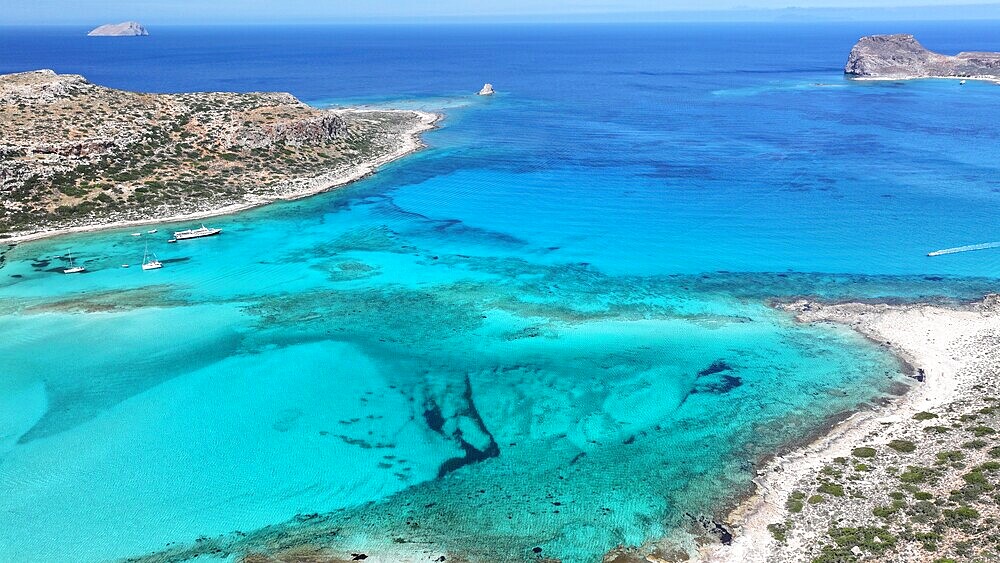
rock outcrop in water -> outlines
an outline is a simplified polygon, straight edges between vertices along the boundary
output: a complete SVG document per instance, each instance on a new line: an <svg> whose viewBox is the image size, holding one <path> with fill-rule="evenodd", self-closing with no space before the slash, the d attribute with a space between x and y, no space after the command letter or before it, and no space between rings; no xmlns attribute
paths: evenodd
<svg viewBox="0 0 1000 563"><path fill-rule="evenodd" d="M1000 53L990 52L962 52L954 56L939 54L925 48L911 35L905 34L867 36L860 39L852 49L844 70L847 75L858 78L881 79L944 78L967 78L1000 80Z"/></svg>
<svg viewBox="0 0 1000 563"><path fill-rule="evenodd" d="M492 96L495 92L491 83L486 83L483 87L478 93L478 95L483 96Z"/></svg>
<svg viewBox="0 0 1000 563"><path fill-rule="evenodd" d="M129 37L132 36L149 36L148 31L140 23L133 21L129 21L116 24L104 24L90 31L87 36Z"/></svg>

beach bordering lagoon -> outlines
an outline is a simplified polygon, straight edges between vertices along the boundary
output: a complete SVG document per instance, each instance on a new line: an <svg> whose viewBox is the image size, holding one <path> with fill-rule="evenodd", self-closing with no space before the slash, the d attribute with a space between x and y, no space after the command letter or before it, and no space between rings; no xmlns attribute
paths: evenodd
<svg viewBox="0 0 1000 563"><path fill-rule="evenodd" d="M57 234L132 225L196 219L248 209L274 201L304 197L337 187L371 174L378 167L422 148L420 134L432 128L441 116L423 111L355 108L318 109L282 92L150 94L120 90L93 84L81 76L40 70L0 75L0 157L5 161L0 204L0 239L17 242Z"/></svg>
<svg viewBox="0 0 1000 563"><path fill-rule="evenodd" d="M710 562L833 561L836 557L915 560L952 554L963 558L971 554L972 523L995 515L996 503L979 503L977 495L961 486L1000 468L992 459L1000 455L1000 447L992 447L997 399L988 395L1000 382L1000 296L989 295L980 302L956 308L925 304L897 305L851 303L827 305L802 301L779 305L802 322L843 324L886 346L916 369L917 384L906 394L883 407L854 414L805 447L771 459L757 474L754 493L726 518L735 531L732 546L713 545L703 548L698 560Z"/></svg>
<svg viewBox="0 0 1000 563"><path fill-rule="evenodd" d="M120 228L198 220L232 214L281 201L291 201L308 197L343 187L372 175L385 165L426 148L421 135L437 127L437 123L443 118L442 114L411 110L377 110L381 112L394 112L417 115L412 127L400 135L400 143L396 150L366 162L361 162L344 169L338 169L312 177L294 179L279 185L268 193L246 195L246 201L219 206L205 205L206 209L158 217L93 222L61 228L0 235L0 243L19 243L67 234L99 231ZM341 113L365 113L360 109L343 109L334 111Z"/></svg>

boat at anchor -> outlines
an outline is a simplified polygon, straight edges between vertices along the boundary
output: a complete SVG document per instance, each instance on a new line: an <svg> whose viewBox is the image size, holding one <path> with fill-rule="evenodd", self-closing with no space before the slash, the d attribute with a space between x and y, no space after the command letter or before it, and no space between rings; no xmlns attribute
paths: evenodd
<svg viewBox="0 0 1000 563"><path fill-rule="evenodd" d="M216 235L222 232L222 229L216 228L209 228L204 225L197 229L191 229L174 232L173 238L177 241L211 236Z"/></svg>
<svg viewBox="0 0 1000 563"><path fill-rule="evenodd" d="M86 271L86 268L83 266L77 266L75 263L71 253L68 253L69 268L63 269L63 274L68 274L81 273Z"/></svg>
<svg viewBox="0 0 1000 563"><path fill-rule="evenodd" d="M162 268L162 264L157 258L154 253L151 260L149 257L148 244L144 254L143 261L141 266L142 270L149 270L158 269Z"/></svg>

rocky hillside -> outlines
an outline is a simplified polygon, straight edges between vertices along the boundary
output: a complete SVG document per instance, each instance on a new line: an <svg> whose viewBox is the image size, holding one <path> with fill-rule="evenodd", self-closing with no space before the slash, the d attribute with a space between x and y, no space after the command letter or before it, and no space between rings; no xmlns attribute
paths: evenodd
<svg viewBox="0 0 1000 563"><path fill-rule="evenodd" d="M275 199L307 185L360 166L372 166L412 149L415 132L427 128L425 118L413 112L320 110L302 103L288 93L247 93L146 94L122 91L94 85L77 75L59 75L49 70L0 76L0 234L124 220L154 219L265 199Z"/></svg>
<svg viewBox="0 0 1000 563"><path fill-rule="evenodd" d="M935 53L923 47L912 35L904 34L894 35L874 35L861 38L852 49L845 67L845 73L851 76L861 78L906 79L912 78L951 77L980 78L1000 80L1000 53L980 52L964 52L951 56Z"/></svg>
<svg viewBox="0 0 1000 563"><path fill-rule="evenodd" d="M133 21L129 21L116 24L104 24L90 31L87 36L123 37L142 36L149 36L148 32L140 23Z"/></svg>

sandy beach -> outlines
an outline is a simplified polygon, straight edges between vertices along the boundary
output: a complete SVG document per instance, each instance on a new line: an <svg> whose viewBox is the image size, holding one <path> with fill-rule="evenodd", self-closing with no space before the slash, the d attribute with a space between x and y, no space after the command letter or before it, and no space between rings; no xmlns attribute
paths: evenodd
<svg viewBox="0 0 1000 563"><path fill-rule="evenodd" d="M378 110L416 114L418 119L414 127L406 131L397 150L367 162L362 163L345 170L338 170L312 177L293 179L274 187L269 193L247 195L245 201L195 212L136 220L127 220L81 225L59 229L14 233L0 239L0 243L16 243L73 233L89 232L110 229L197 220L236 213L278 201L296 200L339 188L375 173L380 167L418 151L426 146L420 137L423 133L434 128L442 116L434 113L412 110ZM340 109L335 113L363 113L364 110Z"/></svg>
<svg viewBox="0 0 1000 563"><path fill-rule="evenodd" d="M1000 81L996 77L988 76L936 76L914 75L901 75L903 76L880 77L851 76L848 80L863 82L887 82L917 80L928 80L932 79L965 81L969 80L983 82L987 82L1000 85Z"/></svg>
<svg viewBox="0 0 1000 563"><path fill-rule="evenodd" d="M816 510L810 505L802 515L789 509L791 495L797 491L805 491L831 474L830 464L851 460L856 448L884 449L887 444L898 446L912 438L919 449L927 443L927 422L915 414L947 411L963 422L986 411L977 400L992 379L1000 378L1000 298L992 294L980 302L953 309L934 305L879 305L855 303L824 305L802 301L778 306L794 314L800 323L834 323L850 327L874 341L886 346L923 376L905 395L876 410L862 411L835 425L830 432L803 448L773 459L758 471L755 493L731 512L727 520L735 532L731 546L713 545L703 548L698 560L717 563L728 562L802 561L812 559L832 523L854 520L874 526L881 524L871 513L883 496L890 499L892 470L858 473L849 485L860 493L833 509ZM922 560L926 555L908 544L899 548L890 560L907 561ZM889 449L885 455L893 462L914 460ZM962 482L945 474L940 476L945 492L952 481ZM978 452L973 449L966 455L973 460ZM950 446L952 438L937 439ZM779 525L778 534L768 526ZM862 555L860 548L852 554Z"/></svg>

